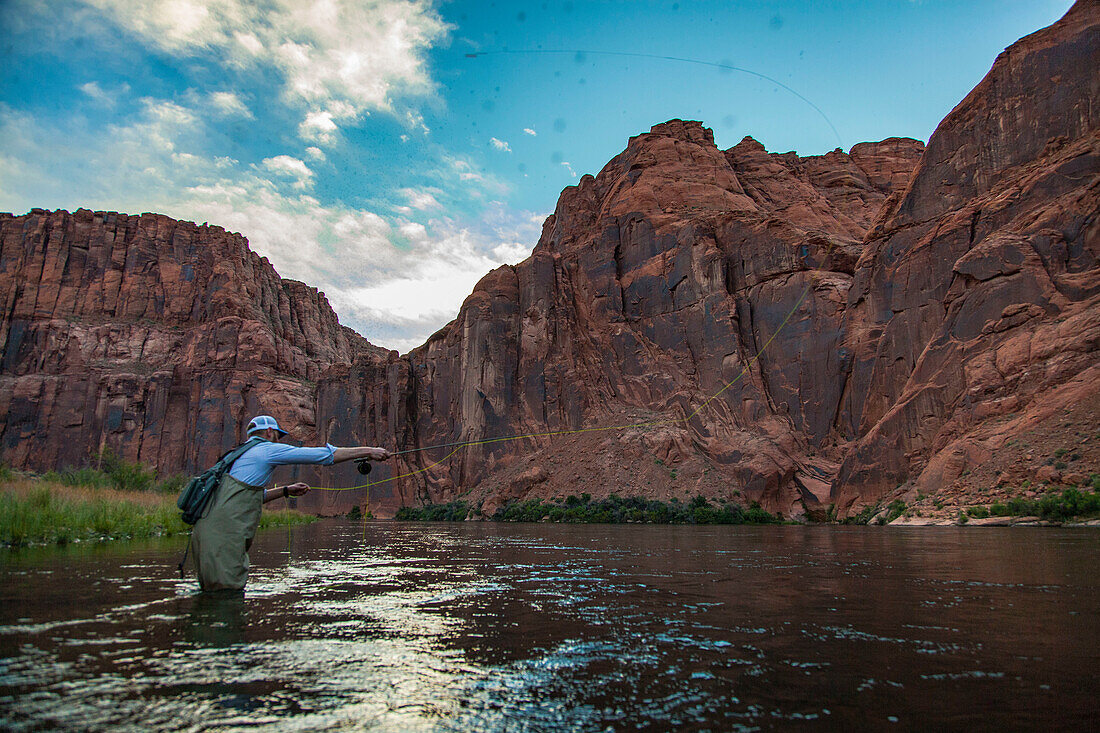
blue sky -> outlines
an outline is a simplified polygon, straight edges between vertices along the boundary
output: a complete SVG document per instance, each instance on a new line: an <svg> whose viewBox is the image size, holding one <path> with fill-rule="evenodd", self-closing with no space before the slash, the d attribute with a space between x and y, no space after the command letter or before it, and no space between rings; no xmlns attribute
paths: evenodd
<svg viewBox="0 0 1100 733"><path fill-rule="evenodd" d="M987 72L997 54L1016 39L1058 19L1072 4L1067 0L815 2L432 2L428 0L85 0L0 0L0 210L20 214L34 207L162 213L239 232L286 277L300 279L325 291L341 319L376 344L407 351L454 317L476 281L489 269L527 257L561 190L600 168L634 135L670 118L699 119L712 128L722 149L750 134L772 151L809 155L895 135L926 140L938 123Z"/></svg>

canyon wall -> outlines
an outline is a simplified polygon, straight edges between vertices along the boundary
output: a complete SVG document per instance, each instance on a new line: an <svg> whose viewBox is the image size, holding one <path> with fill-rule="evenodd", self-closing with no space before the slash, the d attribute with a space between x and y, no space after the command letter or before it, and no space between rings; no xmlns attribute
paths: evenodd
<svg viewBox="0 0 1100 733"><path fill-rule="evenodd" d="M889 203L870 235L849 294L846 350L853 355L844 404L859 438L846 457L832 491L841 508L881 498L900 484L910 484L918 491L933 492L996 459L1006 442L1068 406L1098 404L1100 324L1100 229L1097 222L1100 194L1100 3L1078 3L1061 21L1013 44L1000 55L987 77L939 124L904 194Z"/></svg>
<svg viewBox="0 0 1100 733"><path fill-rule="evenodd" d="M85 464L107 445L126 457L159 467L162 472L195 471L235 444L250 416L262 408L278 412L282 418L309 431L314 423L314 387L329 364L352 361L357 354L385 355L341 324L321 293L301 283L280 278L268 262L250 251L244 238L212 226L198 226L157 215L132 216L83 210L73 213L36 210L23 216L0 215L0 292L4 309L0 328L3 358L0 374L0 448L7 464L40 470Z"/></svg>

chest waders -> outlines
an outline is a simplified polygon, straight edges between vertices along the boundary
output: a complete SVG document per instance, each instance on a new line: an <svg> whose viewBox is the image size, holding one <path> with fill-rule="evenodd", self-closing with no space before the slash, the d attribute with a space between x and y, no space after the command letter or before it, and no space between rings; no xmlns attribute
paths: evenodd
<svg viewBox="0 0 1100 733"><path fill-rule="evenodd" d="M248 549L251 545L261 516L263 500L263 488L244 483L232 477L226 472L222 478L205 516L194 525L191 540L197 576L203 591L226 590L242 590L246 584L249 567Z"/></svg>

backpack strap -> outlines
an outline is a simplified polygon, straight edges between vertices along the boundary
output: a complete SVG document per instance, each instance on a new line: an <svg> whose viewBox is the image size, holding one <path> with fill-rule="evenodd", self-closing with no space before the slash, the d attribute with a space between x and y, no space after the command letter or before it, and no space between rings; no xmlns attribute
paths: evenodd
<svg viewBox="0 0 1100 733"><path fill-rule="evenodd" d="M217 478L217 483L203 511L202 517L205 517L213 503L214 494L217 492L217 484L220 484L222 477L231 470L232 466L239 457L256 445L263 442L268 442L262 438L255 436L244 443L229 451L221 457L214 467Z"/></svg>
<svg viewBox="0 0 1100 733"><path fill-rule="evenodd" d="M223 471L230 469L235 461L243 454L256 445L263 442L267 442L262 438L255 436L247 441L223 455L217 464L224 464Z"/></svg>

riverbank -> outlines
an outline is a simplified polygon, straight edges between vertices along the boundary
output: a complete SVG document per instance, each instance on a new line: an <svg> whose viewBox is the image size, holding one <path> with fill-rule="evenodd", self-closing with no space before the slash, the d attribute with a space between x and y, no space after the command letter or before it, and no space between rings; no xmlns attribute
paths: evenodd
<svg viewBox="0 0 1100 733"><path fill-rule="evenodd" d="M1072 487L1059 491L1052 489L1041 492L1030 491L1029 495L1015 496L1007 500L947 507L938 499L932 499L933 512L919 505L911 506L898 499L883 509L868 507L860 515L872 517L869 521L853 522L913 526L1100 526L1100 476L1093 474L1090 478L1090 486Z"/></svg>
<svg viewBox="0 0 1100 733"><path fill-rule="evenodd" d="M75 542L99 542L148 538L186 534L190 528L182 522L176 503L176 493L152 490L134 491L95 485L71 485L58 480L27 476L6 471L0 478L0 547L15 548L33 545L64 545ZM290 510L264 510L259 528L309 523L317 517Z"/></svg>
<svg viewBox="0 0 1100 733"><path fill-rule="evenodd" d="M466 501L401 508L393 519L400 521L452 521L545 522L583 524L800 524L769 513L754 503L747 507L724 501L713 503L700 495L685 503L676 499L666 502L638 497L594 499L588 494L550 501L532 500L511 502L489 514ZM854 515L839 520L832 509L807 516L807 524L886 525L903 526L1100 526L1100 491L1083 487L1047 492L1034 498L1014 498L1006 502L969 506L952 515L941 513L929 517L901 500L868 506Z"/></svg>
<svg viewBox="0 0 1100 733"><path fill-rule="evenodd" d="M705 497L698 496L686 503L673 499L668 502L637 497L623 498L613 495L605 499L594 499L588 494L550 501L532 500L510 502L490 515L482 513L481 509L462 501L419 507L402 507L395 516L396 521L464 521L468 519L504 522L547 522L585 524L622 524L626 523L647 524L781 524L783 519L764 510L757 503L746 507L723 501L712 505Z"/></svg>

